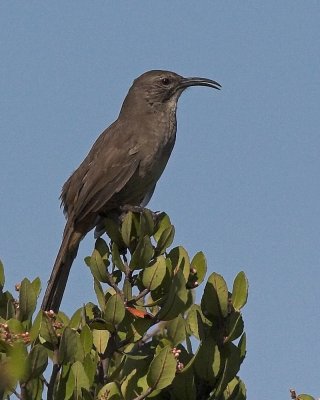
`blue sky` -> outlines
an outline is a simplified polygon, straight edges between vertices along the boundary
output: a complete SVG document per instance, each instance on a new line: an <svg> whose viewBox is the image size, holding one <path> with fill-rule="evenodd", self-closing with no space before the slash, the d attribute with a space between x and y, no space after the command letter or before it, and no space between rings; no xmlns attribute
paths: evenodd
<svg viewBox="0 0 320 400"><path fill-rule="evenodd" d="M0 257L5 264L8 289L25 276L47 280L59 245L64 223L58 200L62 184L82 160L98 135L116 118L125 95L134 78L149 69L169 69L186 76L201 76L215 79L223 85L221 93L205 88L190 88L179 100L177 142L171 158L150 204L151 209L167 211L176 227L176 244L183 244L191 255L200 250L205 251L210 271L221 272L230 286L238 270L245 270L250 282L249 302L244 312L249 352L240 374L247 386L249 399L288 399L290 388L320 396L319 380L320 328L319 312L320 250L319 128L320 122L319 102L320 96L320 3L316 1L203 1L199 2L101 1L12 1L0 2L0 129L1 134L0 161L1 208ZM82 260L93 248L93 237L90 233L83 242L73 269L62 308L68 312L93 298L92 282Z"/></svg>

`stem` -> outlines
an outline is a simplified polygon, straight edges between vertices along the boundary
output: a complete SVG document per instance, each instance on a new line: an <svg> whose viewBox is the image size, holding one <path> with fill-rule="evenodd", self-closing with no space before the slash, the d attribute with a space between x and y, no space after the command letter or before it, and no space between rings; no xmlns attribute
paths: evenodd
<svg viewBox="0 0 320 400"><path fill-rule="evenodd" d="M108 282L109 286L110 286L114 289L116 293L120 295L122 299L124 297L123 293L118 287L113 280L112 276L111 275L107 270L106 273L106 274L108 278Z"/></svg>
<svg viewBox="0 0 320 400"><path fill-rule="evenodd" d="M108 382L108 372L110 361L110 359L109 358L105 358L101 360L102 367L103 373L103 384L109 383Z"/></svg>
<svg viewBox="0 0 320 400"><path fill-rule="evenodd" d="M11 389L10 389L13 394L20 400L23 400L23 397L13 388Z"/></svg>
<svg viewBox="0 0 320 400"><path fill-rule="evenodd" d="M20 383L21 393L21 399L26 400L27 398L27 396L26 383Z"/></svg>
<svg viewBox="0 0 320 400"><path fill-rule="evenodd" d="M40 379L47 388L49 385L48 381L42 376L41 378L40 376Z"/></svg>
<svg viewBox="0 0 320 400"><path fill-rule="evenodd" d="M114 334L111 334L106 348L104 353L100 358L103 375L101 384L105 384L108 382L109 378L108 374L109 370L110 361L114 353L117 349L116 345L115 340Z"/></svg>
<svg viewBox="0 0 320 400"><path fill-rule="evenodd" d="M123 263L125 267L125 274L126 276L129 280L130 282L132 272L129 267L127 259L126 254L124 254L122 255L123 261Z"/></svg>
<svg viewBox="0 0 320 400"><path fill-rule="evenodd" d="M192 346L191 342L190 337L189 335L186 335L186 342L187 350L190 355L192 354Z"/></svg>
<svg viewBox="0 0 320 400"><path fill-rule="evenodd" d="M145 289L136 296L135 297L128 301L127 300L127 304L134 304L139 300L147 295L150 291L150 290L146 288L147 289Z"/></svg>
<svg viewBox="0 0 320 400"><path fill-rule="evenodd" d="M153 390L152 388L148 388L145 392L133 399L134 400L142 400L146 398Z"/></svg>
<svg viewBox="0 0 320 400"><path fill-rule="evenodd" d="M47 396L47 400L53 400L54 398L53 396L54 392L54 388L56 381L58 373L61 367L58 363L58 348L55 348L53 354L53 363L54 361L52 372L48 386Z"/></svg>
<svg viewBox="0 0 320 400"><path fill-rule="evenodd" d="M153 331L150 332L145 334L140 340L139 343L145 343L151 338L156 335L164 329L167 323L168 322L165 321L158 323L156 327Z"/></svg>

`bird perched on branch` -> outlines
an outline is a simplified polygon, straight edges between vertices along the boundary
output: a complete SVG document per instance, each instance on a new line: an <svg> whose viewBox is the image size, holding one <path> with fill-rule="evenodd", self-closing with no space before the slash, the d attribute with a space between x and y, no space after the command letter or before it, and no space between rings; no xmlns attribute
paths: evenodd
<svg viewBox="0 0 320 400"><path fill-rule="evenodd" d="M84 236L98 224L101 217L120 210L123 206L145 206L151 198L158 180L164 170L174 146L177 126L176 117L177 101L184 90L191 86L205 86L217 89L221 87L217 82L209 79L196 77L185 78L173 72L158 70L152 70L143 74L134 81L123 103L117 120L108 127L98 138L84 160L62 187L61 200L67 220L63 235L62 242L48 284L42 304L42 309L57 312L60 306L72 263L76 256L80 242Z"/></svg>

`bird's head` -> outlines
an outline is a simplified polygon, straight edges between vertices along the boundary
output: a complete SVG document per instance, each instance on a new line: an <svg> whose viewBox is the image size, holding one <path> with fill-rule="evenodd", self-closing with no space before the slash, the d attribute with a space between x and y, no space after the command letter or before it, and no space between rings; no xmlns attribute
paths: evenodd
<svg viewBox="0 0 320 400"><path fill-rule="evenodd" d="M183 91L190 86L205 86L220 90L221 85L215 81L206 78L194 77L185 78L171 71L155 70L146 72L134 80L133 84L130 89L127 97L130 98L134 97L136 101L142 100L145 105L145 101L150 105L155 107L159 105L169 104L175 107L178 99Z"/></svg>

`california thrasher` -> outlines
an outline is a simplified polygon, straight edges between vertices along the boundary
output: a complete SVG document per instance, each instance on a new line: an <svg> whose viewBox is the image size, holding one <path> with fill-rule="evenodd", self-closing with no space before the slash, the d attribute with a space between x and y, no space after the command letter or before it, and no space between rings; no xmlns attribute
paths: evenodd
<svg viewBox="0 0 320 400"><path fill-rule="evenodd" d="M134 81L124 101L117 120L108 127L98 138L82 163L73 173L63 186L61 196L61 200L67 220L63 235L62 243L55 262L42 303L42 310L58 311L60 306L72 263L76 256L80 242L85 235L96 226L101 216L118 210L123 206L145 206L153 194L156 184L166 165L174 146L176 134L176 112L177 102L182 92L190 86L206 86L217 89L221 87L217 82L209 79L196 77L186 78L169 71L153 70L143 74Z"/></svg>

